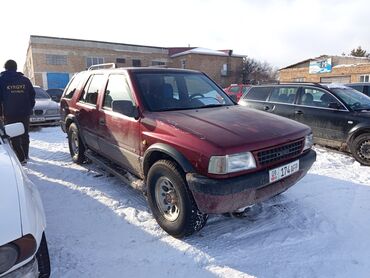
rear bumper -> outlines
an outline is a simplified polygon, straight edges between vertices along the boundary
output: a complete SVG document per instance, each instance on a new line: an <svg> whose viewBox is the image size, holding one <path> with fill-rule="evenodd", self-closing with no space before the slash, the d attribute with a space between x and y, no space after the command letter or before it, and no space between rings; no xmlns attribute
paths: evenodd
<svg viewBox="0 0 370 278"><path fill-rule="evenodd" d="M189 187L192 192L197 205L200 211L204 213L221 213L232 212L244 207L263 201L283 192L293 185L306 175L307 171L309 170L316 159L316 155L315 151L311 150L300 157L285 162L280 165L274 165L271 169L299 159L299 171L283 179L273 183L269 183L269 169L266 169L239 177L221 180L208 178L194 173L188 173L186 177Z"/></svg>

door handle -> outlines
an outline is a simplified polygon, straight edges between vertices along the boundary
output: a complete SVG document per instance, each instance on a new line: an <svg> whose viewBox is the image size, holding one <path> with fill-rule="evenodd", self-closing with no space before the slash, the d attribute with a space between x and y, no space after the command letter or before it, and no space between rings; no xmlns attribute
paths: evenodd
<svg viewBox="0 0 370 278"><path fill-rule="evenodd" d="M99 118L99 125L104 126L105 124L105 119L103 118Z"/></svg>
<svg viewBox="0 0 370 278"><path fill-rule="evenodd" d="M266 105L266 106L263 107L264 112L265 111L269 111L270 109L270 107Z"/></svg>
<svg viewBox="0 0 370 278"><path fill-rule="evenodd" d="M300 115L302 115L304 113L300 110L295 110L295 114Z"/></svg>

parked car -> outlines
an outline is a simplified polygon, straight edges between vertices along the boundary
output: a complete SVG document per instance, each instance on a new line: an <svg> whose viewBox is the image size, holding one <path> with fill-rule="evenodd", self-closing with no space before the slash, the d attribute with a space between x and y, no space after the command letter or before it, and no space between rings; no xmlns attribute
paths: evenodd
<svg viewBox="0 0 370 278"><path fill-rule="evenodd" d="M356 90L361 92L370 97L370 83L368 82L364 82L360 83L349 83L344 85L352 88Z"/></svg>
<svg viewBox="0 0 370 278"><path fill-rule="evenodd" d="M65 89L57 88L50 88L46 90L46 93L50 96L52 100L59 103L64 90Z"/></svg>
<svg viewBox="0 0 370 278"><path fill-rule="evenodd" d="M0 189L0 221L1 225L0 232L0 277L49 277L50 273L50 266L48 250L45 234L45 217L41 200L38 192L35 186L26 176L20 164L9 143L8 138L21 135L24 131L24 127L22 123L17 123L4 126L0 125L0 175L2 179Z"/></svg>
<svg viewBox="0 0 370 278"><path fill-rule="evenodd" d="M250 85L242 84L232 84L228 87L223 90L230 96L234 96L236 97L236 101L240 101L239 100L243 94L247 92L247 90L251 87Z"/></svg>
<svg viewBox="0 0 370 278"><path fill-rule="evenodd" d="M123 168L146 181L141 189L145 192L152 212L159 225L168 233L175 237L183 237L201 229L206 224L207 214L240 211L247 207L283 192L293 185L305 175L315 160L317 154L311 149L312 137L310 128L297 122L243 107L233 103L226 93L204 74L196 71L175 69L133 68L90 70L75 75L68 85L61 99L62 129L67 133L72 160L81 164L88 158L104 167L119 177L123 177Z"/></svg>
<svg viewBox="0 0 370 278"><path fill-rule="evenodd" d="M292 83L286 84L259 86L252 87L242 98L239 102L239 104L286 117L300 122L309 125L312 129L315 142L321 145L331 147L350 152L357 161L364 165L370 165L370 98L363 94L351 88L342 85L334 84L323 85L312 83Z"/></svg>
<svg viewBox="0 0 370 278"><path fill-rule="evenodd" d="M30 118L30 126L53 125L59 125L61 117L60 116L60 108L59 104L52 100L50 96L46 92L45 90L38 86L34 86L35 91L36 93L35 97L36 103L34 108L33 113Z"/></svg>

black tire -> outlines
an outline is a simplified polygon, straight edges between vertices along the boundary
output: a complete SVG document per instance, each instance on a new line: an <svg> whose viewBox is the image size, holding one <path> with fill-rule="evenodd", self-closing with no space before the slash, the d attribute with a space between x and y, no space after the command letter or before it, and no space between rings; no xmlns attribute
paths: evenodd
<svg viewBox="0 0 370 278"><path fill-rule="evenodd" d="M172 236L179 238L191 235L191 234L202 229L206 223L208 216L200 212L198 209L191 193L187 186L183 173L174 162L166 160L159 160L150 167L147 178L148 192L148 202L154 217L163 230Z"/></svg>
<svg viewBox="0 0 370 278"><path fill-rule="evenodd" d="M370 166L370 133L365 133L356 137L353 141L351 145L351 152L354 157L359 163L363 165Z"/></svg>
<svg viewBox="0 0 370 278"><path fill-rule="evenodd" d="M43 233L41 242L38 250L36 254L39 272L39 278L49 278L51 273L50 262L49 254L45 234Z"/></svg>
<svg viewBox="0 0 370 278"><path fill-rule="evenodd" d="M85 147L82 141L77 127L75 123L71 123L68 129L68 141L70 153L72 158L73 162L80 164L82 164L86 159L85 154L84 156L85 151Z"/></svg>

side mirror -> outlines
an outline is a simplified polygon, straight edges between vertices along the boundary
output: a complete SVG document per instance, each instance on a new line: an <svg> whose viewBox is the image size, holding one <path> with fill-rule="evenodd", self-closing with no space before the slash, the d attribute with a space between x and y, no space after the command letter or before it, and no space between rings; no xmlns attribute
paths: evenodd
<svg viewBox="0 0 370 278"><path fill-rule="evenodd" d="M336 109L340 109L341 107L338 103L334 102L332 102L328 104L328 108Z"/></svg>
<svg viewBox="0 0 370 278"><path fill-rule="evenodd" d="M139 112L137 107L133 105L134 104L130 101L128 100L117 100L112 102L112 110L121 114L137 119L139 118Z"/></svg>
<svg viewBox="0 0 370 278"><path fill-rule="evenodd" d="M5 134L10 137L10 138L19 136L23 134L24 134L25 130L23 123L14 123L12 124L8 124L4 126Z"/></svg>

